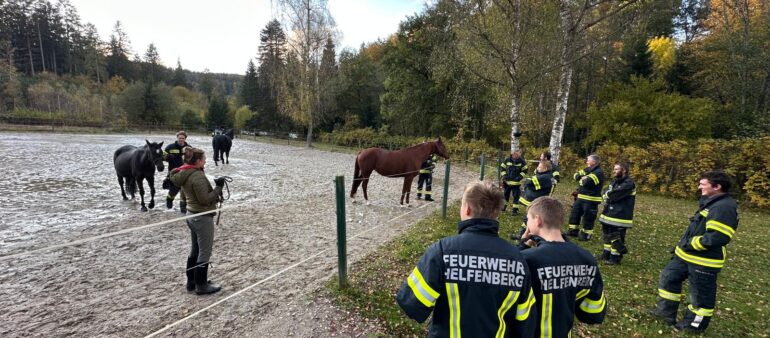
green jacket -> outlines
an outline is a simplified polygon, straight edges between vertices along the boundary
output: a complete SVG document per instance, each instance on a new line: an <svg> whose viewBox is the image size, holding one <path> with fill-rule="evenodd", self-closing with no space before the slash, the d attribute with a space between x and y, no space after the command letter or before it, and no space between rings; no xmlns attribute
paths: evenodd
<svg viewBox="0 0 770 338"><path fill-rule="evenodd" d="M187 210L193 213L198 213L216 209L216 204L219 200L222 191L222 187L212 187L204 173L203 170L190 168L183 166L170 172L170 177L171 181L182 190L182 201L187 201Z"/></svg>

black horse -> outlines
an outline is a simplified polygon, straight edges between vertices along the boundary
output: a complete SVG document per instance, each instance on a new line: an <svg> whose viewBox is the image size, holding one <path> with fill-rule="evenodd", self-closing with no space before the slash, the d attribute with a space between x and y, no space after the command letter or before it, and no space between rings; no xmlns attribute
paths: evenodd
<svg viewBox="0 0 770 338"><path fill-rule="evenodd" d="M146 145L139 147L128 145L123 146L116 150L114 154L114 164L121 190L123 200L127 200L126 191L131 195L131 199L134 199L136 190L138 183L141 200L141 211L147 211L144 201L144 190L142 180L146 179L150 188L151 200L149 204L150 209L154 208L154 197L155 193L154 182L155 168L159 172L164 171L162 143L151 143L145 139ZM126 186L124 189L124 177Z"/></svg>
<svg viewBox="0 0 770 338"><path fill-rule="evenodd" d="M218 161L222 161L224 165L225 164L229 164L229 154L232 144L232 140L234 137L234 130L231 128L226 131L222 133L215 133L212 140L212 145L214 152L214 156L215 166L218 166Z"/></svg>

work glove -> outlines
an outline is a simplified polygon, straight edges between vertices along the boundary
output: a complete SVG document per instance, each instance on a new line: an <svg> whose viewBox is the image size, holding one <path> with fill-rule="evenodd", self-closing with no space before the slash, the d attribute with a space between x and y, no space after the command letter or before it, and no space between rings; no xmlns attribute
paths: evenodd
<svg viewBox="0 0 770 338"><path fill-rule="evenodd" d="M215 185L218 187L224 187L225 182L225 178L223 177L218 177L214 179Z"/></svg>

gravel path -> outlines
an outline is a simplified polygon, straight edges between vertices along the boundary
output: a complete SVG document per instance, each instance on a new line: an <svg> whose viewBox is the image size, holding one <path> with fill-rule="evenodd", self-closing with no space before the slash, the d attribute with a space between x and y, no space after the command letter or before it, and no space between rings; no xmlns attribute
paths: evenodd
<svg viewBox="0 0 770 338"><path fill-rule="evenodd" d="M208 296L196 296L184 290L184 266L189 246L189 232L178 212L163 212L166 192L159 187L165 173L156 173L156 208L142 214L136 201L122 202L112 163L112 152L123 144L142 145L145 135L75 135L0 133L0 165L6 178L0 186L0 282L0 337L32 336L123 337L147 336L175 323L158 336L211 337L361 336L378 330L378 325L353 318L313 294L336 270L336 222L333 176L344 175L349 189L355 155L235 139L229 166L207 164L207 176L226 175L233 177L231 199L227 201L215 238L210 278L223 286L223 292ZM369 185L372 205L347 203L349 264L356 261L415 222L440 208L440 203L413 202L411 208L398 207L401 179L390 179L375 175ZM459 199L463 186L474 178L453 167L449 200ZM210 137L191 136L188 142L210 152ZM435 176L435 195L440 202L444 170L440 165ZM173 136L152 134L145 139L170 142ZM124 233L89 240L119 231ZM83 241L77 245L66 245L75 241Z"/></svg>

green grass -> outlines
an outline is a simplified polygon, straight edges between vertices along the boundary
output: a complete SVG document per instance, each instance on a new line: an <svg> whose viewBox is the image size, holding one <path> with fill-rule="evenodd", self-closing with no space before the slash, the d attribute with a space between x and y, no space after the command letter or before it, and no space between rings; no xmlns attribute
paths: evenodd
<svg viewBox="0 0 770 338"><path fill-rule="evenodd" d="M629 231L627 240L630 251L620 266L600 266L609 303L609 309L604 324L595 326L577 325L574 331L581 337L629 337L684 336L655 321L647 312L655 303L658 278L660 272L671 256L669 252L688 223L687 218L697 210L696 195L689 201L649 195L638 195L636 204L635 227ZM419 223L349 268L349 287L341 290L337 286L337 279L332 279L325 289L325 295L347 311L356 312L365 319L379 322L385 331L371 334L391 336L426 336L427 324L420 325L404 316L394 300L395 294L428 245L439 238L454 234L459 220L457 203L448 210L448 220L442 220L439 212ZM728 257L726 265L718 278L717 306L713 320L704 337L730 337L745 336L766 337L770 336L770 308L769 302L770 269L768 213L743 209L740 214L740 224L734 240L728 245ZM501 236L506 237L520 225L522 218L503 215L501 219ZM569 193L573 187L568 183L563 183L557 187L556 197L571 205ZM577 242L594 254L601 251L601 238L595 238L590 243ZM600 233L599 224L595 232Z"/></svg>

